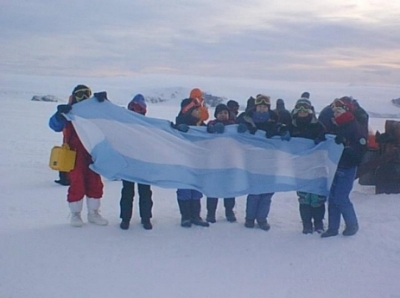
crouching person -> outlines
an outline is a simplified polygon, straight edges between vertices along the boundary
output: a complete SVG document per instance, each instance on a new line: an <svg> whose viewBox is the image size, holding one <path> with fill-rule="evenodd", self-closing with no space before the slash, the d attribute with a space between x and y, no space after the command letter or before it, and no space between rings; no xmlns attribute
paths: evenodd
<svg viewBox="0 0 400 298"><path fill-rule="evenodd" d="M63 114L70 112L74 105L90 97L92 92L86 85L77 85L74 89L70 98L70 103L59 105L55 114L50 118L49 123L50 128L57 132L62 132L64 128L65 140L71 149L76 151L76 157L75 168L69 173L70 183L67 196L67 201L69 205L71 216L70 224L75 227L83 227L83 222L81 216L83 205L83 199L86 194L87 200L88 222L103 226L108 224L108 221L101 216L99 212L100 206L100 200L103 194L103 184L99 175L91 170L89 166L92 162L91 156L86 150L80 140L71 122L66 120ZM102 96L96 97L100 102L107 98L104 92Z"/></svg>

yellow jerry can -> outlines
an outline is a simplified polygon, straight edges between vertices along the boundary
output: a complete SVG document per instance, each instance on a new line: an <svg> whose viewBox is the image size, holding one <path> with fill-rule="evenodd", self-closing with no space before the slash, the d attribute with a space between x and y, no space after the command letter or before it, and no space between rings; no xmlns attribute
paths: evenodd
<svg viewBox="0 0 400 298"><path fill-rule="evenodd" d="M76 157L76 151L70 149L69 145L65 143L61 146L54 146L51 151L50 160L49 165L51 169L64 172L69 172L74 169Z"/></svg>

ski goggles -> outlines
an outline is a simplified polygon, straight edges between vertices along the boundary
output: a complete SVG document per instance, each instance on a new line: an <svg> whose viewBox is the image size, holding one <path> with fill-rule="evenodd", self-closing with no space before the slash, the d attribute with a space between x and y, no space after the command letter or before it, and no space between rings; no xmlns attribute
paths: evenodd
<svg viewBox="0 0 400 298"><path fill-rule="evenodd" d="M270 97L266 96L257 96L255 99L255 105L260 105L264 104L266 105L270 105Z"/></svg>
<svg viewBox="0 0 400 298"><path fill-rule="evenodd" d="M82 88L75 91L73 95L77 102L79 102L85 99L86 99L90 98L91 94L92 94L90 89L86 88Z"/></svg>
<svg viewBox="0 0 400 298"><path fill-rule="evenodd" d="M303 102L302 103L298 103L296 104L294 109L292 113L295 114L302 112L309 113L309 114L313 113L313 109L311 105L307 103Z"/></svg>
<svg viewBox="0 0 400 298"><path fill-rule="evenodd" d="M128 109L137 113L145 115L147 111L147 108L140 104L141 103L136 102L132 102L128 105Z"/></svg>
<svg viewBox="0 0 400 298"><path fill-rule="evenodd" d="M201 105L201 103L199 99L197 98L192 98L191 102L187 105L181 109L181 111L184 115L185 114L190 110L195 108L199 108Z"/></svg>
<svg viewBox="0 0 400 298"><path fill-rule="evenodd" d="M337 98L332 102L331 107L334 111L335 108L341 108L347 111L351 110L351 104L347 98L345 97L343 98Z"/></svg>

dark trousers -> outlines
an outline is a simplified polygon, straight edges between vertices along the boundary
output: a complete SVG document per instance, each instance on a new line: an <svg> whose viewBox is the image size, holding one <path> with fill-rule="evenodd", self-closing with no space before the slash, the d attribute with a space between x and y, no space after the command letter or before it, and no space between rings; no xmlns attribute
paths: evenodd
<svg viewBox="0 0 400 298"><path fill-rule="evenodd" d="M209 214L215 215L218 203L218 198L208 197L207 198L207 210ZM225 198L224 201L224 205L226 212L232 212L235 205L235 198Z"/></svg>
<svg viewBox="0 0 400 298"><path fill-rule="evenodd" d="M125 221L129 221L132 217L133 206L133 202L135 193L134 189L135 183L123 180L122 181L123 186L121 191L120 210L120 218ZM148 219L152 218L152 208L153 204L152 197L152 192L150 186L151 185L147 185L138 183L139 203L139 210L141 219Z"/></svg>

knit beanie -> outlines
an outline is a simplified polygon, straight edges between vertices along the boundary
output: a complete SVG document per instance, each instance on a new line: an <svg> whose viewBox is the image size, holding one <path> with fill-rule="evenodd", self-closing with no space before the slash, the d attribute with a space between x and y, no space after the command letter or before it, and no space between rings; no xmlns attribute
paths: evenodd
<svg viewBox="0 0 400 298"><path fill-rule="evenodd" d="M129 110L143 114L145 114L147 111L147 104L146 104L144 96L141 94L136 94L133 99L129 102L128 107Z"/></svg>
<svg viewBox="0 0 400 298"><path fill-rule="evenodd" d="M301 98L305 98L309 99L310 97L310 93L308 92L304 92L301 94Z"/></svg>
<svg viewBox="0 0 400 298"><path fill-rule="evenodd" d="M229 100L227 103L227 107L232 108L239 108L239 103L237 101L233 100Z"/></svg>
<svg viewBox="0 0 400 298"><path fill-rule="evenodd" d="M226 110L228 113L229 116L229 109L227 105L223 104L218 104L215 109L214 116L216 118L218 114L219 113L224 110Z"/></svg>
<svg viewBox="0 0 400 298"><path fill-rule="evenodd" d="M195 88L191 90L189 97L192 98L196 98L202 101L203 101L203 93L199 88Z"/></svg>

